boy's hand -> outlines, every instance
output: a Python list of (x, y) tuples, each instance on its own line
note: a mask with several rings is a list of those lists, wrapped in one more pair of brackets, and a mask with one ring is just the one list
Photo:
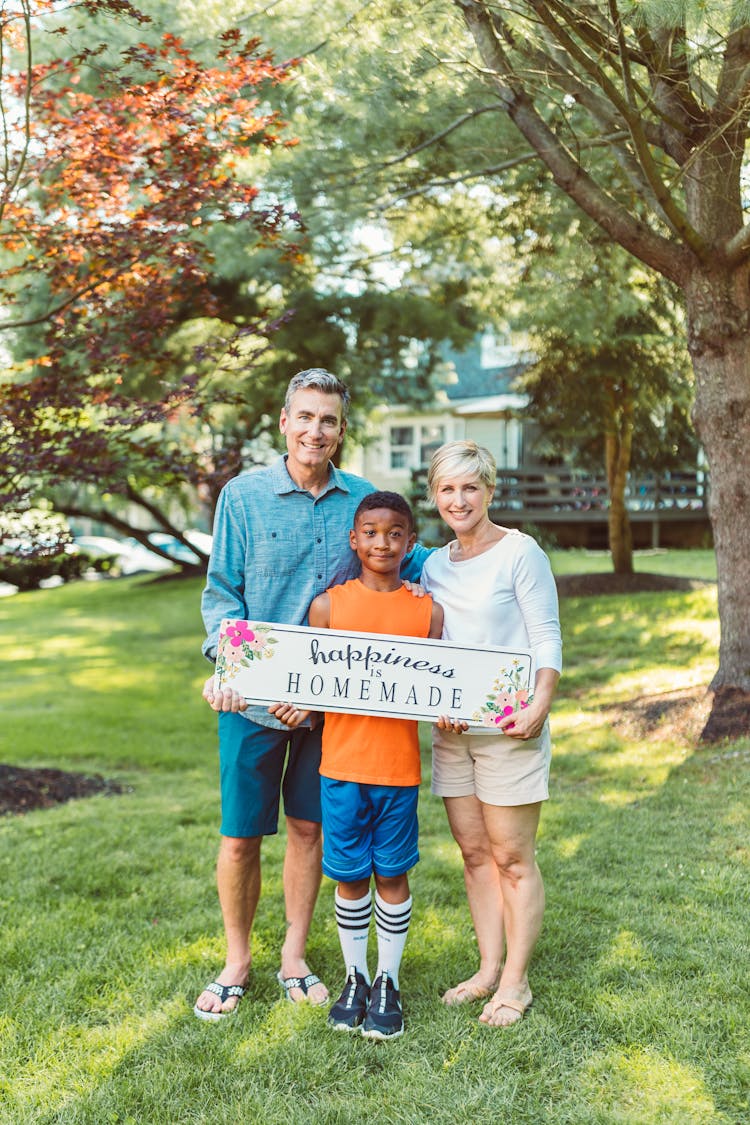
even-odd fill
[(222, 690), (218, 690), (214, 674), (206, 680), (202, 692), (203, 697), (215, 712), (240, 712), (248, 709), (248, 702), (236, 690), (226, 687)]
[(436, 724), (439, 729), (453, 732), (460, 735), (469, 729), (469, 724), (464, 721), (455, 721), (448, 716), (440, 716)]
[(291, 729), (298, 727), (311, 714), (311, 710), (300, 710), (289, 703), (279, 702), (268, 706), (268, 712)]
[(420, 598), (425, 597), (425, 589), (418, 583), (407, 580), (403, 580), (403, 586), (414, 596)]

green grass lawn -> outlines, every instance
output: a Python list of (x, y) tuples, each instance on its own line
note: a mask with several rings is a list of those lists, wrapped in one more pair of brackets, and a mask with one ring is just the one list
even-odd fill
[[(131, 579), (74, 585), (0, 599), (4, 666), (0, 684), (0, 761), (99, 772), (130, 787), (120, 796), (90, 798), (0, 822), (0, 1121), (12, 1125), (170, 1125), (466, 1123), (739, 1125), (750, 1120), (750, 994), (748, 989), (750, 740), (696, 750), (672, 737), (631, 741), (607, 723), (600, 707), (637, 695), (708, 683), (717, 658), (716, 591), (711, 587), (679, 594), (566, 599), (562, 605), (567, 665), (555, 714), (552, 798), (544, 808), (538, 850), (548, 895), (545, 925), (530, 973), (536, 1002), (528, 1018), (508, 1032), (479, 1025), (479, 1006), (444, 1009), (438, 993), (474, 968), (476, 953), (457, 854), (441, 806), (425, 784), (420, 806), (422, 860), (413, 875), (414, 918), (401, 975), (408, 1033), (394, 1044), (379, 1044), (327, 1031), (324, 1010), (284, 1003), (275, 979), (284, 925), (281, 879), (283, 836), (264, 844), (264, 889), (255, 931), (252, 988), (232, 1023), (202, 1024), (190, 1013), (196, 994), (221, 964), (223, 944), (213, 878), (218, 811), (214, 717), (198, 696), (208, 665), (200, 658), (199, 582)], [(332, 989), (343, 983), (329, 881), (323, 883), (308, 958)], [(648, 570), (672, 553), (643, 559)]]
[[(716, 559), (713, 550), (679, 550), (654, 549), (633, 551), (634, 570), (639, 573), (646, 572), (706, 580), (716, 580)], [(548, 552), (555, 575), (609, 572), (613, 571), (610, 551), (592, 551), (580, 549), (552, 550)]]

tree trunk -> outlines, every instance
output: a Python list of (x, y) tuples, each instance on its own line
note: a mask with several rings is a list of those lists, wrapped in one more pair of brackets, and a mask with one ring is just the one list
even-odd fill
[[(707, 457), (710, 473), (709, 515), (712, 523), (717, 562), (719, 615), (721, 623), (719, 667), (710, 686), (715, 691), (714, 712), (721, 711), (722, 705), (731, 707), (735, 719), (732, 729), (724, 732), (727, 737), (750, 729), (750, 478), (748, 456), (750, 445), (750, 264), (732, 273), (720, 269), (696, 271), (685, 286), (689, 346), (696, 377), (695, 425)], [(736, 721), (744, 709), (744, 720), (738, 729)], [(738, 691), (745, 699), (738, 712)]]
[(611, 395), (610, 415), (611, 427), (605, 435), (605, 457), (609, 499), (608, 531), (610, 552), (615, 574), (633, 574), (633, 559), (632, 528), (625, 500), (625, 494), (631, 462), (633, 419), (633, 401), (618, 401), (618, 396), (613, 388)]

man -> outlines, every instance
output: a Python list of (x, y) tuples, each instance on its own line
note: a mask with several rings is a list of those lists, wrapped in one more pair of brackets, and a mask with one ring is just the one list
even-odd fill
[[(291, 378), (278, 425), (286, 440), (287, 453), (267, 468), (233, 478), (222, 491), (217, 507), (212, 550), (202, 608), (207, 637), (202, 651), (215, 661), (220, 622), (225, 617), (305, 625), (310, 602), (328, 588), (356, 576), (360, 564), (349, 544), (349, 533), (359, 501), (375, 489), (370, 482), (335, 468), (331, 459), (343, 441), (350, 395), (339, 378), (322, 369), (309, 369)], [(291, 731), (268, 709), (248, 705), (233, 689), (218, 692), (211, 676), (202, 694), (219, 716), (222, 816), (217, 882), (227, 944), (227, 960), (221, 973), (199, 996), (193, 1011), (200, 1019), (221, 1020), (235, 1011), (247, 985), (251, 961), (250, 935), (260, 894), (262, 837), (277, 832), (280, 792), (284, 797), (287, 837), (283, 874), (287, 927), (277, 976), (289, 1001), (326, 1004), (329, 992), (305, 962), (305, 946), (321, 878), (320, 727), (303, 726)], [(418, 544), (404, 562), (403, 578), (418, 579), (427, 550)]]

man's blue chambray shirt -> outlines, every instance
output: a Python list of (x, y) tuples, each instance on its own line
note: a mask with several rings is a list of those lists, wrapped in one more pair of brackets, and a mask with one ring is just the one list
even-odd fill
[[(359, 561), (347, 542), (357, 504), (375, 488), (369, 481), (331, 466), (327, 486), (316, 496), (294, 484), (286, 469), (285, 455), (269, 467), (234, 477), (223, 489), (217, 505), (213, 533), (213, 544), (202, 601), (202, 614), (207, 633), (202, 652), (214, 660), (222, 618), (248, 619), (306, 626), (311, 600), (331, 586), (347, 581), (359, 573)], [(418, 543), (402, 564), (402, 577), (417, 581), (429, 551)], [(287, 730), (264, 706), (251, 706), (242, 714), (262, 725)]]

